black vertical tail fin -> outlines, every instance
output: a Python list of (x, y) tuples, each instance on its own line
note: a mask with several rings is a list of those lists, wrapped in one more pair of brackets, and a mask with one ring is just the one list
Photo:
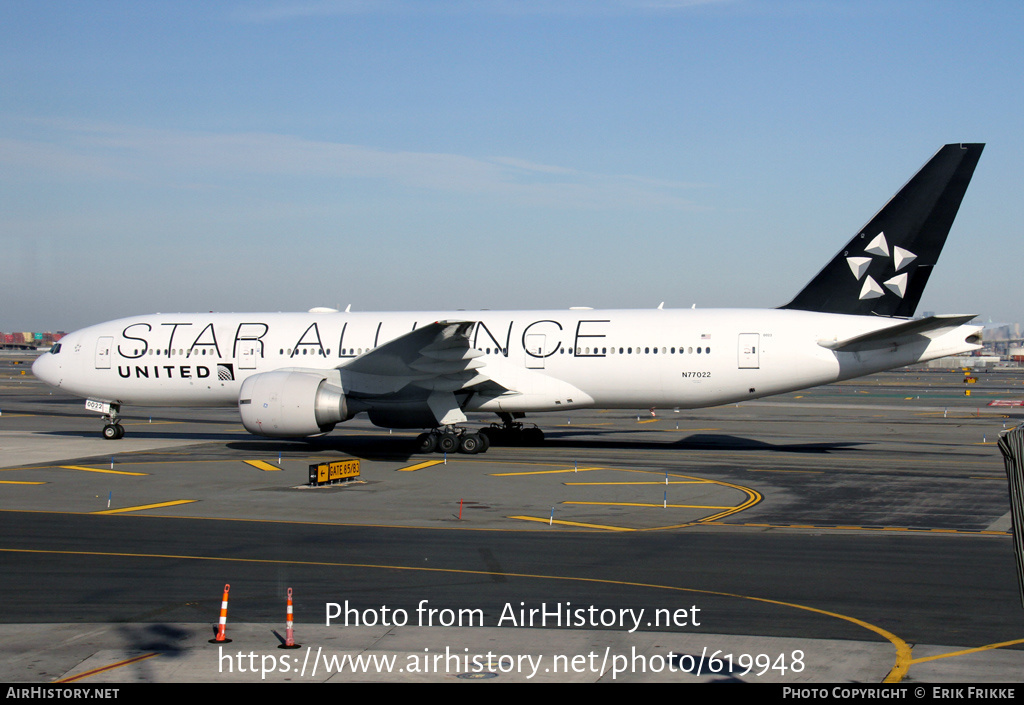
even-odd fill
[(949, 144), (941, 148), (920, 170), (817, 275), (792, 301), (780, 308), (844, 314), (910, 317), (914, 314), (928, 279), (941, 251), (985, 144)]

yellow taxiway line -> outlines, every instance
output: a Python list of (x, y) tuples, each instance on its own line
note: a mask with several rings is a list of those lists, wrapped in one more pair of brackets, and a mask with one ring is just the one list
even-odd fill
[(557, 470), (539, 471), (516, 472), (506, 473), (493, 473), (489, 476), (496, 477), (525, 476), (535, 475), (558, 474), (592, 471), (606, 469), (601, 467), (584, 467), (582, 468), (569, 468)]
[(725, 510), (734, 509), (734, 506), (688, 505), (656, 503), (605, 502), (597, 501), (564, 501), (560, 504), (585, 505), (612, 506), (626, 506), (647, 507), (664, 508), (662, 507), (675, 508), (703, 509), (712, 510)]
[(412, 472), (434, 466), (446, 462), (443, 460), (431, 460), (410, 466), (398, 469), (397, 471), (404, 472)]
[(59, 466), (60, 468), (74, 470), (89, 472), (133, 476), (145, 476), (149, 473), (144, 473), (124, 471), (118, 471), (110, 469), (93, 468), (82, 466)]
[(276, 466), (261, 460), (245, 460), (243, 462), (251, 466), (264, 471), (274, 471), (272, 472), (282, 471), (281, 466)]
[(108, 515), (139, 511), (151, 509), (167, 507), (196, 502), (197, 500), (188, 499), (186, 500), (177, 500), (159, 503), (114, 509), (105, 510), (96, 512), (91, 512), (91, 514), (104, 515)]
[(570, 521), (547, 518), (526, 516), (509, 516), (510, 519), (522, 520), (555, 525), (571, 526), (604, 530), (609, 531), (635, 531), (635, 529), (624, 527), (613, 526)]
[(676, 481), (674, 480), (667, 483), (663, 481), (618, 482), (567, 482), (562, 484), (569, 486), (603, 486), (626, 485), (632, 486), (637, 485), (673, 485), (696, 484), (714, 484), (706, 480), (688, 480)]
[(55, 683), (70, 683), (105, 672), (129, 665), (160, 655), (160, 652), (153, 652), (124, 660), (65, 678), (53, 681)]
[[(805, 605), (762, 597), (679, 586), (588, 577), (502, 572), (505, 577), (636, 587), (690, 594), (697, 594), (742, 599), (760, 603), (801, 610), (845, 621), (878, 635), (892, 644), (896, 652), (894, 664), (882, 682), (889, 683), (900, 682), (905, 677), (912, 662), (912, 649), (908, 643), (888, 630), (854, 617)], [(275, 565), (318, 566), (439, 573), (492, 577), (495, 573), (491, 571), (380, 564), (368, 564), (319, 561), (306, 561), (195, 555), (160, 554), (0, 548), (0, 553), (7, 553), (90, 556), (114, 556), (163, 559)], [(517, 517), (533, 521), (541, 520), (533, 517)]]

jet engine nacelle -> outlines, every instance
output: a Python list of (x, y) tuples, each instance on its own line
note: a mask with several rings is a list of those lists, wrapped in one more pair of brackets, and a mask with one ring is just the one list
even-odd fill
[(341, 385), (331, 383), (324, 374), (311, 371), (289, 371), (281, 370), (252, 375), (243, 381), (240, 391), (238, 404), (243, 425), (250, 433), (272, 437), (303, 437), (330, 432), (337, 423), (352, 417)]

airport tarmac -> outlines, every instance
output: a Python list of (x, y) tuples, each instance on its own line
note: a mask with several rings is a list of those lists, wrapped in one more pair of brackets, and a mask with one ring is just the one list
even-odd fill
[[(416, 455), (412, 433), (390, 433), (357, 418), (313, 442), (263, 441), (244, 432), (234, 410), (125, 409), (125, 439), (102, 440), (100, 416), (32, 379), (26, 365), (0, 357), (0, 514), (4, 571), (0, 678), (9, 682), (363, 681), (368, 680), (871, 682), (1016, 682), (1024, 671), (1024, 615), (1013, 572), (1006, 480), (995, 437), (1024, 416), (1018, 407), (987, 407), (988, 401), (1024, 398), (1024, 373), (992, 372), (965, 386), (961, 373), (898, 372), (712, 410), (594, 411), (530, 417), (548, 436), (541, 448), (496, 447), (481, 455)], [(310, 463), (359, 457), (360, 480), (338, 487), (306, 487)], [(281, 650), (287, 588), (294, 589), (297, 651)], [(231, 583), (226, 644), (210, 644), (226, 583)]]

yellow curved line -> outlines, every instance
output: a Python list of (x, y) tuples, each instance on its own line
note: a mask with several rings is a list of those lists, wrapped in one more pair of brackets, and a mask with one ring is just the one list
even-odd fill
[[(694, 522), (678, 525), (680, 527), (696, 525), (715, 521), (740, 512), (753, 506), (762, 501), (763, 497), (759, 492), (747, 487), (732, 483), (676, 473), (668, 472), (669, 477), (681, 478), (707, 484), (714, 484), (731, 488), (739, 491), (747, 495), (747, 500), (739, 505), (719, 513), (701, 519)], [(657, 471), (628, 469), (615, 469), (621, 472), (632, 472), (650, 474), (656, 474), (663, 477), (666, 473)]]
[[(883, 681), (888, 683), (901, 681), (912, 662), (911, 649), (906, 642), (887, 630), (859, 619), (817, 608), (777, 600), (709, 590), (597, 578), (502, 572), (502, 576), (518, 578), (606, 584), (735, 598), (749, 600), (802, 610), (846, 621), (878, 634), (893, 644), (896, 650), (896, 659), (893, 667)], [(330, 562), (324, 561), (308, 561), (186, 555), (56, 550), (0, 548), (0, 553), (18, 553), (170, 559), (175, 560), (196, 560), (283, 565), (313, 566), (446, 573), (480, 576), (493, 576), (495, 571), (486, 571), (450, 568)]]
[(734, 484), (717, 481), (711, 481), (717, 484), (727, 486), (747, 494), (748, 498), (745, 502), (731, 509), (698, 520), (695, 524), (701, 524), (715, 521), (740, 512), (745, 510), (757, 504), (763, 499), (763, 495), (753, 489)]

